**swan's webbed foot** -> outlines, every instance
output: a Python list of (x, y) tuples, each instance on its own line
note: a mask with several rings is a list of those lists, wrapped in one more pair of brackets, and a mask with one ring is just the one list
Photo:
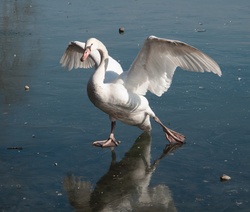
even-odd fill
[(97, 141), (93, 142), (93, 146), (105, 148), (109, 147), (113, 148), (111, 147), (117, 147), (120, 143), (120, 141), (116, 140), (114, 136), (114, 135), (111, 134), (109, 139), (100, 141)]
[(186, 137), (183, 135), (170, 129), (165, 126), (164, 125), (163, 130), (166, 134), (165, 134), (168, 141), (171, 143), (175, 142), (184, 143), (184, 141)]
[(155, 116), (153, 117), (156, 122), (161, 125), (162, 128), (165, 133), (166, 139), (171, 143), (175, 142), (184, 143), (185, 137), (185, 136), (168, 128), (164, 125), (162, 123), (158, 117)]

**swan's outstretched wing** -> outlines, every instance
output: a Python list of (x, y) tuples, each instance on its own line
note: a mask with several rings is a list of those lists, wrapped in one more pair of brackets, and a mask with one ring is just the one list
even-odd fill
[[(86, 60), (82, 62), (80, 59), (82, 57), (83, 53), (85, 50), (85, 43), (78, 41), (74, 41), (70, 42), (67, 48), (60, 61), (60, 63), (62, 67), (66, 67), (70, 70), (79, 68), (91, 68), (95, 66), (95, 65), (99, 65), (101, 59), (100, 54), (97, 50), (92, 50), (89, 56)], [(109, 60), (106, 72), (105, 78), (105, 82), (111, 82), (117, 78), (123, 71), (121, 65), (114, 59), (110, 56), (109, 55)]]
[(174, 73), (177, 67), (179, 67), (185, 70), (193, 71), (198, 72), (212, 72), (220, 76), (221, 76), (221, 71), (217, 63), (212, 59), (197, 49), (189, 45), (179, 41), (170, 40), (154, 37), (156, 36), (149, 36), (146, 40), (143, 46), (125, 77), (124, 80), (124, 84), (128, 90), (129, 90), (142, 95), (145, 95), (148, 90), (160, 97), (165, 91), (167, 91), (171, 84)]
[(99, 64), (100, 60), (100, 55), (98, 51), (92, 51), (90, 57), (86, 60), (84, 62), (80, 61), (80, 59), (82, 56), (85, 50), (85, 43), (78, 41), (73, 41), (71, 42), (70, 42), (65, 52), (61, 58), (60, 63), (62, 66), (63, 67), (68, 67), (69, 70), (80, 68), (90, 68), (96, 65), (96, 60)]

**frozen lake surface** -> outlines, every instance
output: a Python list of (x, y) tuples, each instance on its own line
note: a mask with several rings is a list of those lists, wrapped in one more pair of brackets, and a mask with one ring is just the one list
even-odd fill
[[(59, 0), (49, 1), (24, 0), (18, 1), (9, 1), (3, 0), (0, 9), (0, 118), (0, 211), (195, 211), (249, 211), (250, 205), (249, 195), (250, 183), (250, 16), (250, 2), (246, 0), (239, 1), (225, 0), (198, 1), (130, 0), (121, 2), (112, 0), (102, 1)], [(165, 148), (167, 143), (160, 127), (154, 122), (151, 137), (142, 133), (138, 128), (125, 125), (118, 122), (115, 136), (122, 142), (112, 155), (109, 149), (96, 148), (91, 145), (93, 141), (106, 138), (110, 129), (109, 117), (91, 104), (86, 93), (86, 84), (93, 70), (74, 70), (70, 72), (61, 68), (59, 61), (69, 41), (76, 40), (84, 41), (93, 36), (104, 42), (111, 56), (119, 61), (126, 71), (140, 50), (145, 38), (150, 35), (171, 39), (180, 40), (198, 48), (218, 62), (223, 73), (222, 78), (209, 73), (200, 74), (177, 70), (171, 88), (160, 98), (149, 93), (146, 95), (154, 111), (169, 127), (187, 136), (185, 145)], [(231, 180), (224, 182), (219, 181), (222, 174), (230, 175)], [(122, 35), (118, 33), (119, 27), (124, 27), (126, 32)], [(24, 90), (25, 85), (29, 86), (29, 91)]]

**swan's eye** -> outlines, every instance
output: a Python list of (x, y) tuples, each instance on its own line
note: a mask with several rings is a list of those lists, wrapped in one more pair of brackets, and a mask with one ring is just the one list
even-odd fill
[(91, 51), (91, 48), (93, 44), (94, 43), (90, 44), (91, 45), (86, 48), (89, 48)]

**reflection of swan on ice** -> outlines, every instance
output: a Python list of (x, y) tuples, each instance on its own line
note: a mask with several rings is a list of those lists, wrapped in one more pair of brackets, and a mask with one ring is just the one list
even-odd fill
[(149, 186), (151, 178), (156, 166), (163, 157), (177, 147), (182, 145), (179, 143), (169, 145), (164, 150), (163, 154), (150, 166), (151, 136), (147, 133), (142, 133), (137, 139), (133, 145), (120, 162), (115, 162), (115, 152), (112, 150), (112, 162), (109, 170), (96, 184), (95, 188), (93, 190), (90, 183), (82, 180), (78, 177), (71, 175), (66, 176), (64, 180), (64, 187), (67, 192), (70, 204), (78, 211), (176, 211), (175, 205), (169, 189), (166, 185), (161, 184), (151, 188)]

